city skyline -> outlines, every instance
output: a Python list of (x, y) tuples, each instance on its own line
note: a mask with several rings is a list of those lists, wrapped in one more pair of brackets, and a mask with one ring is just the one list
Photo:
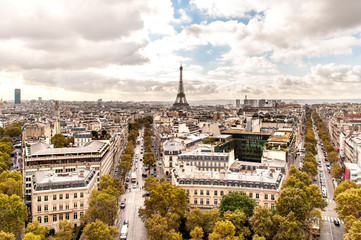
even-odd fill
[(361, 88), (361, 67), (360, 63), (361, 43), (361, 17), (358, 12), (361, 7), (361, 2), (349, 0), (340, 5), (335, 0), (307, 1), (218, 1), (214, 0), (132, 1), (102, 1), (94, 0), (85, 6), (79, 1), (55, 1), (49, 2), (27, 1), (1, 1), (0, 12), (5, 20), (0, 25), (0, 99), (9, 100), (14, 99), (14, 88), (21, 88), (21, 99), (34, 99), (85, 100), (94, 101), (98, 99), (120, 101), (174, 101), (178, 90), (179, 66), (182, 61), (185, 94), (190, 102), (205, 99), (242, 99), (246, 96), (257, 99), (338, 99), (357, 98)]

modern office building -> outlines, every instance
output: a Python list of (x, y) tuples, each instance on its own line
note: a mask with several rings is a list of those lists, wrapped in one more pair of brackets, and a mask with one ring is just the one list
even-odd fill
[(43, 171), (35, 172), (33, 176), (32, 199), (32, 221), (38, 220), (42, 226), (44, 226), (58, 230), (59, 221), (64, 220), (70, 221), (74, 227), (79, 226), (80, 224), (80, 218), (87, 210), (91, 192), (97, 185), (96, 177), (97, 173), (94, 169), (89, 170), (85, 169), (78, 169), (72, 172), (58, 173), (54, 171)]
[(14, 103), (17, 104), (21, 104), (21, 89), (15, 89), (15, 98)]

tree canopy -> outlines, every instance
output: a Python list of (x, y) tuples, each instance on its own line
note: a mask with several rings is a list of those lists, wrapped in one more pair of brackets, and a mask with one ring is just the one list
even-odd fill
[(256, 206), (256, 202), (243, 192), (234, 192), (227, 194), (222, 197), (221, 203), (219, 208), (221, 213), (222, 214), (228, 211), (232, 211), (232, 212), (238, 209), (242, 211), (249, 217), (252, 215), (254, 207)]
[(100, 240), (98, 239), (107, 240), (114, 240), (114, 238), (118, 233), (119, 235), (119, 231), (115, 228), (103, 223), (101, 220), (97, 219), (95, 221), (91, 223), (86, 225), (83, 231), (88, 240)]
[(51, 139), (51, 143), (54, 144), (54, 148), (62, 148), (66, 146), (67, 142), (67, 141), (63, 134), (55, 134)]
[(28, 215), (26, 206), (24, 206), (22, 201), (20, 197), (16, 195), (13, 195), (9, 196), (5, 194), (0, 193), (0, 229), (4, 231), (9, 233), (13, 233), (15, 236), (23, 227), (23, 225)]

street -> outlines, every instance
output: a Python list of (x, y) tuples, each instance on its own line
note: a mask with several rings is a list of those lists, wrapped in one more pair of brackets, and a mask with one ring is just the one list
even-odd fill
[[(316, 160), (320, 163), (322, 167), (318, 169), (317, 184), (321, 187), (320, 179), (321, 173), (324, 180), (327, 195), (327, 199), (328, 205), (322, 213), (323, 225), (321, 229), (321, 233), (320, 238), (322, 240), (336, 240), (343, 239), (344, 229), (344, 222), (340, 219), (339, 219), (337, 214), (335, 210), (336, 204), (333, 198), (333, 194), (334, 188), (331, 176), (327, 169), (325, 158), (325, 156), (323, 152), (318, 134), (316, 130), (314, 130), (316, 138), (318, 142), (316, 146), (317, 153)], [(336, 226), (334, 223), (334, 220), (338, 220), (340, 222), (340, 226)]]
[[(116, 222), (116, 227), (120, 232), (122, 227), (124, 220), (128, 220), (128, 230), (127, 239), (130, 240), (146, 239), (146, 230), (144, 224), (138, 216), (138, 209), (143, 206), (144, 200), (143, 195), (146, 192), (142, 188), (144, 184), (144, 180), (142, 176), (143, 162), (139, 160), (143, 158), (143, 154), (141, 154), (141, 147), (143, 144), (143, 137), (142, 130), (139, 130), (139, 136), (142, 136), (140, 143), (134, 149), (134, 155), (132, 169), (130, 172), (136, 171), (136, 181), (137, 183), (136, 188), (133, 188), (133, 184), (130, 180), (128, 183), (128, 188), (125, 192), (121, 197), (121, 201), (125, 201), (126, 204), (124, 209), (119, 208), (119, 216)], [(135, 157), (138, 156), (138, 158)]]

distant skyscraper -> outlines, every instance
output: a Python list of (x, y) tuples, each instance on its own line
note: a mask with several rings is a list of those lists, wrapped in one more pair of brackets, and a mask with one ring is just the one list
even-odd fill
[(38, 97), (38, 101), (41, 102), (42, 101), (42, 97)]
[(240, 99), (236, 99), (236, 108), (240, 108), (241, 107), (240, 103)]
[(21, 89), (15, 89), (15, 99), (14, 103), (17, 104), (21, 104)]
[(187, 102), (184, 91), (182, 76), (182, 72), (183, 68), (181, 64), (180, 69), (180, 75), (179, 88), (176, 100), (175, 101), (172, 108), (178, 110), (189, 109), (190, 107), (188, 103)]

